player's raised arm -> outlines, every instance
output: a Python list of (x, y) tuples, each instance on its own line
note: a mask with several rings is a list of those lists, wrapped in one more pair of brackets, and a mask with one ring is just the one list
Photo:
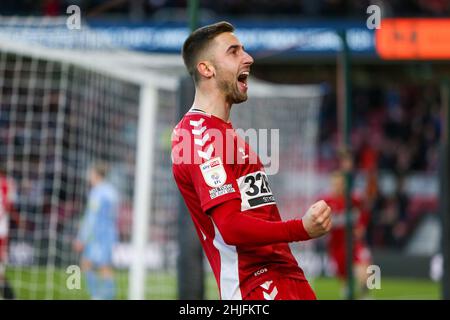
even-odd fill
[(269, 221), (250, 216), (240, 211), (240, 200), (234, 199), (221, 204), (209, 210), (208, 212), (219, 230), (225, 242), (230, 245), (266, 245), (287, 242), (303, 241), (322, 236), (331, 229), (330, 209), (323, 200), (314, 204), (308, 211), (303, 219), (297, 219), (286, 221)]

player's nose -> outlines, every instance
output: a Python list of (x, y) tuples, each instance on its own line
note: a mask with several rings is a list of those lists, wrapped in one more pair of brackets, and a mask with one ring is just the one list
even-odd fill
[(249, 66), (253, 64), (254, 63), (254, 59), (253, 58), (250, 54), (245, 51), (244, 52), (244, 64)]

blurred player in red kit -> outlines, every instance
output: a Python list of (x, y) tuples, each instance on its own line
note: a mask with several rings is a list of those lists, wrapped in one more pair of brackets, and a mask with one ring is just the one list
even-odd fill
[(6, 268), (8, 257), (8, 247), (9, 225), (9, 219), (11, 215), (18, 223), (18, 215), (13, 209), (12, 203), (15, 192), (13, 182), (7, 178), (5, 171), (0, 167), (0, 297), (7, 299), (14, 299), (14, 294), (12, 288), (6, 278)]
[(231, 106), (247, 100), (248, 77), (253, 60), (235, 35), (233, 26), (225, 21), (195, 30), (185, 41), (182, 54), (186, 67), (194, 80), (196, 91), (192, 108), (175, 127), (172, 137), (172, 157), (174, 178), (189, 210), (197, 232), (218, 284), (221, 299), (265, 300), (296, 299), (314, 299), (316, 298), (287, 243), (320, 237), (331, 229), (330, 208), (323, 200), (313, 204), (302, 219), (282, 221), (264, 168), (258, 156), (242, 138), (237, 135), (230, 121)]
[[(328, 253), (336, 269), (337, 276), (343, 281), (346, 276), (346, 236), (345, 183), (345, 177), (343, 173), (339, 171), (333, 174), (331, 178), (331, 184), (332, 190), (329, 196), (323, 197), (332, 209), (332, 216), (333, 226), (328, 236)], [(367, 268), (371, 262), (371, 254), (365, 243), (365, 234), (367, 225), (369, 221), (369, 214), (364, 208), (361, 198), (354, 193), (351, 198), (352, 207), (353, 235), (353, 262), (354, 274), (357, 281), (360, 297), (363, 298), (367, 297), (368, 292), (367, 283)]]

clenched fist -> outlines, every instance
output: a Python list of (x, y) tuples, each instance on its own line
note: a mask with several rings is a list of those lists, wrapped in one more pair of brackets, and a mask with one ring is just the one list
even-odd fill
[(331, 209), (324, 200), (320, 200), (312, 205), (302, 219), (304, 227), (307, 232), (311, 238), (316, 238), (321, 236), (327, 233), (331, 230), (332, 225), (331, 220)]

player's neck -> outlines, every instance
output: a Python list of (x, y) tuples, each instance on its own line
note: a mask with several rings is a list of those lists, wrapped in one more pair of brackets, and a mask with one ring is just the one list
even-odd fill
[(227, 102), (225, 98), (221, 92), (217, 90), (211, 90), (207, 91), (203, 90), (197, 88), (193, 104), (196, 108), (221, 119), (226, 122), (229, 122), (230, 117), (231, 103)]

